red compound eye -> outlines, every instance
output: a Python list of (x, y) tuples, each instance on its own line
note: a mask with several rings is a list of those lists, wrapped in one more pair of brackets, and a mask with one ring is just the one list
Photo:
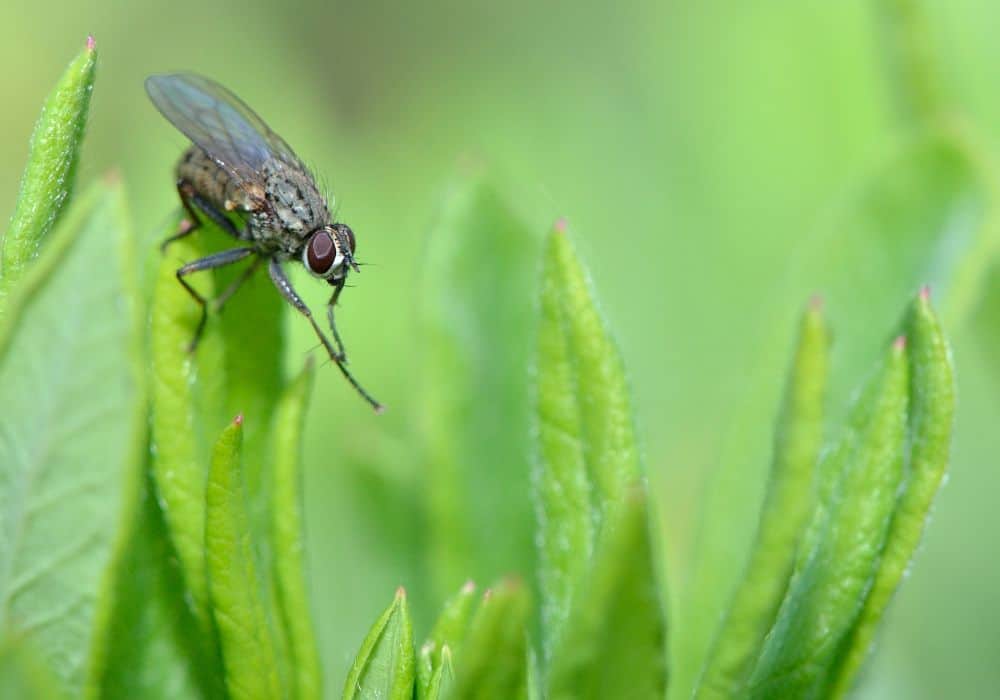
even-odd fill
[(338, 257), (338, 252), (332, 236), (328, 231), (322, 229), (315, 232), (311, 237), (307, 245), (306, 256), (306, 265), (312, 273), (322, 276), (329, 272)]

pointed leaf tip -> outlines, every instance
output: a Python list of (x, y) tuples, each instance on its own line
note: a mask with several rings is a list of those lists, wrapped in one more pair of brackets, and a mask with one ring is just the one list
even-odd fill
[(932, 290), (930, 284), (925, 284), (921, 289), (919, 293), (919, 298), (924, 301), (929, 301), (930, 299)]
[(566, 232), (568, 227), (568, 223), (566, 217), (559, 217), (555, 222), (553, 228), (555, 232), (561, 234)]
[(96, 49), (96, 41), (93, 35), (88, 35), (86, 42), (86, 47), (87, 51), (92, 52)]
[(242, 426), (244, 419), (244, 417), (242, 413), (240, 413), (235, 416), (233, 420), (233, 424), (237, 426)]
[(907, 344), (907, 340), (905, 335), (901, 335), (896, 337), (893, 343), (893, 349), (896, 351), (901, 351), (905, 350)]

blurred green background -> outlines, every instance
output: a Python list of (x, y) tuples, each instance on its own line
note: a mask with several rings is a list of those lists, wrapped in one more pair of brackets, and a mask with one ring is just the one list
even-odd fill
[[(0, 63), (0, 201), (12, 208), (33, 122), (45, 95), (90, 32), (95, 35), (101, 60), (79, 179), (85, 183), (116, 167), (123, 171), (136, 231), (149, 254), (176, 202), (171, 169), (185, 142), (147, 103), (141, 80), (153, 71), (192, 70), (212, 76), (238, 93), (287, 139), (336, 194), (340, 217), (357, 231), (359, 257), (371, 264), (344, 296), (340, 322), (356, 374), (391, 410), (374, 417), (333, 371), (320, 371), (307, 432), (306, 489), (313, 598), (329, 690), (335, 694), (368, 626), (401, 583), (414, 591), (417, 623), (424, 629), (441, 596), (426, 583), (417, 381), (422, 369), (414, 316), (421, 293), (421, 256), (449, 183), (475, 161), (493, 175), (540, 234), (558, 215), (569, 218), (629, 368), (664, 543), (673, 622), (680, 622), (710, 473), (727, 460), (747, 466), (746, 483), (762, 483), (780, 380), (792, 337), (791, 314), (832, 275), (851, 290), (851, 256), (816, 256), (808, 241), (822, 234), (836, 247), (841, 209), (894, 159), (915, 127), (906, 107), (905, 78), (892, 70), (892, 28), (872, 1), (543, 3), (436, 2), (32, 2), (9, 0), (0, 5)], [(955, 461), (915, 566), (889, 614), (878, 653), (863, 678), (858, 697), (988, 697), (1000, 686), (1000, 571), (993, 537), (1000, 533), (996, 470), (997, 383), (996, 330), (977, 320), (974, 306), (971, 321), (953, 329), (961, 391)], [(950, 109), (976, 128), (976, 158), (985, 163), (1000, 155), (1000, 94), (995, 79), (1000, 50), (993, 31), (1000, 9), (970, 0), (925, 2), (927, 48)], [(869, 299), (828, 297), (839, 349), (859, 327), (882, 339), (891, 321), (866, 317)], [(933, 258), (915, 276), (890, 283), (877, 303), (897, 314), (918, 283), (935, 279)], [(841, 401), (875, 355), (842, 361), (834, 401)], [(306, 324), (293, 320), (289, 364), (297, 368), (314, 343)], [(320, 303), (325, 291), (302, 280), (305, 298)], [(734, 518), (734, 541), (753, 529)], [(809, 277), (832, 259), (824, 280)], [(490, 579), (501, 571), (469, 571)], [(742, 495), (753, 508), (753, 488)]]

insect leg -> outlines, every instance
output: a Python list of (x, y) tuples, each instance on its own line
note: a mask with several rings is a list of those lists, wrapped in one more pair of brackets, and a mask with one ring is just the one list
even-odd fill
[(327, 318), (333, 337), (335, 343), (343, 364), (347, 364), (347, 356), (341, 339), (337, 330), (334, 315), (334, 308), (346, 281), (346, 277), (343, 277), (335, 286), (333, 294), (327, 304)]
[(190, 234), (201, 227), (202, 223), (196, 209), (202, 213), (226, 233), (240, 240), (244, 240), (248, 237), (237, 228), (229, 218), (207, 200), (198, 194), (191, 183), (185, 180), (179, 180), (177, 184), (177, 190), (183, 205), (191, 222), (190, 226), (184, 227), (176, 234), (165, 240), (161, 246), (161, 250), (165, 249), (168, 244)]
[(169, 244), (173, 242), (189, 235), (199, 228), (201, 223), (191, 203), (190, 198), (193, 194), (193, 190), (190, 185), (184, 180), (178, 180), (176, 187), (181, 202), (187, 214), (187, 218), (182, 221), (179, 231), (162, 242), (160, 247), (161, 252), (165, 251)]
[[(199, 341), (207, 319), (207, 300), (203, 297), (183, 278), (195, 272), (223, 267), (241, 260), (255, 253), (255, 249), (247, 247), (223, 251), (191, 262), (183, 266), (176, 271), (176, 276), (178, 280), (201, 307), (201, 316), (193, 338), (188, 349), (193, 352)], [(235, 290), (232, 285), (222, 294), (224, 302)], [(241, 282), (250, 275), (245, 274), (235, 281)]]
[(231, 282), (225, 290), (212, 301), (214, 308), (216, 312), (220, 311), (226, 302), (252, 275), (257, 270), (264, 259), (258, 255), (243, 271), (238, 278)]
[(366, 400), (377, 412), (381, 413), (384, 408), (380, 403), (364, 390), (345, 365), (343, 356), (335, 350), (315, 321), (310, 310), (295, 291), (276, 258), (271, 258), (269, 265), (269, 273), (272, 281), (286, 300), (307, 318), (331, 359), (337, 366), (341, 372), (362, 398)]

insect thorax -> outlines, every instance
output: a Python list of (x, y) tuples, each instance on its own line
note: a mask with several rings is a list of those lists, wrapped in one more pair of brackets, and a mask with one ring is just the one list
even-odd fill
[(329, 223), (330, 217), (326, 201), (307, 172), (276, 160), (267, 164), (254, 181), (237, 179), (204, 152), (200, 147), (192, 146), (181, 157), (176, 170), (178, 178), (191, 184), (198, 195), (221, 212), (237, 212), (246, 219), (248, 235), (266, 251), (297, 256), (309, 234), (316, 229)]

